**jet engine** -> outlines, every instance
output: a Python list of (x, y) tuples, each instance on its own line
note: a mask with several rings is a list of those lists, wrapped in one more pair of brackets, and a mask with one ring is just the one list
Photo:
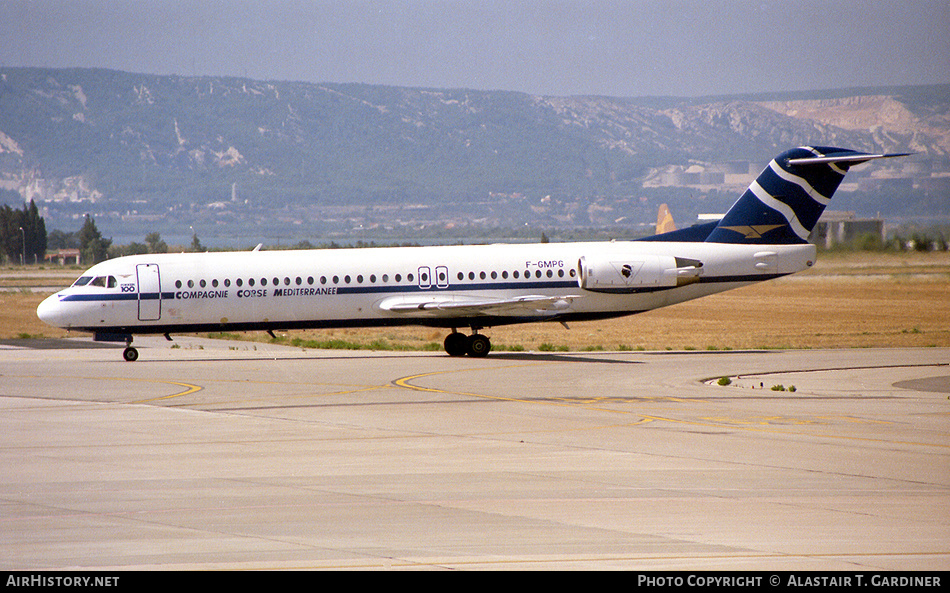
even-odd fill
[(610, 293), (630, 293), (682, 286), (698, 282), (703, 270), (703, 263), (697, 260), (672, 256), (619, 254), (612, 255), (582, 256), (578, 262), (578, 281), (580, 288), (593, 292)]

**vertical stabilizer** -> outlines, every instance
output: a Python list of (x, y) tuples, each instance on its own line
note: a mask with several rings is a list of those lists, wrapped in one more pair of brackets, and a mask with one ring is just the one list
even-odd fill
[(676, 226), (667, 204), (663, 203), (659, 208), (655, 232), (658, 234), (674, 231), (676, 230)]
[(867, 154), (846, 149), (826, 147), (802, 147), (787, 151), (773, 159), (731, 208), (707, 238), (706, 243), (787, 244), (804, 243), (850, 167), (874, 159), (899, 156), (904, 154)]

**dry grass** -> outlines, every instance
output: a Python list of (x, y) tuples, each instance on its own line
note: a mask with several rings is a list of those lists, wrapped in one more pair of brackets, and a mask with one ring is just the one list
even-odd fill
[[(752, 286), (618, 320), (572, 323), (567, 331), (557, 322), (495, 328), (489, 334), (498, 348), (589, 350), (645, 349), (650, 350), (782, 348), (950, 347), (950, 258), (949, 254), (823, 254), (816, 268), (799, 275)], [(446, 332), (425, 328), (397, 328), (305, 331), (287, 332), (288, 337), (322, 341), (332, 339), (365, 344), (380, 340), (392, 345), (421, 348), (434, 343), (440, 346)], [(35, 317), (35, 308), (46, 295), (18, 291), (0, 293), (0, 339), (27, 336), (65, 337), (66, 332), (45, 325)], [(247, 339), (270, 339), (265, 333), (240, 334)], [(77, 273), (66, 276), (65, 285)], [(8, 270), (0, 275), (6, 277), (14, 273)]]

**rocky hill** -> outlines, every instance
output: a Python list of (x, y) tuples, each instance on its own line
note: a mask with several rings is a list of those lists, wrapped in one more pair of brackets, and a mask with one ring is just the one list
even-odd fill
[(688, 99), (665, 98), (545, 97), (506, 92), (404, 88), (349, 84), (319, 84), (208, 77), (159, 76), (90, 69), (0, 68), (0, 189), (6, 201), (35, 199), (54, 227), (68, 227), (70, 218), (93, 212), (103, 229), (201, 225), (205, 228), (290, 227), (311, 235), (369, 226), (508, 225), (572, 226), (643, 223), (654, 219), (658, 202), (677, 203), (681, 218), (727, 206), (770, 157), (786, 148), (810, 143), (876, 151), (906, 151), (918, 153), (898, 164), (856, 176), (850, 190), (872, 192), (863, 206), (894, 205), (887, 192), (900, 191), (917, 197), (903, 205), (950, 214), (950, 86), (855, 90), (779, 96), (747, 96)]

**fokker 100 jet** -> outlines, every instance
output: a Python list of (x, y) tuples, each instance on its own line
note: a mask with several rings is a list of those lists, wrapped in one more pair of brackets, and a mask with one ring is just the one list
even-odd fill
[[(495, 326), (546, 321), (596, 320), (630, 315), (802, 271), (815, 263), (816, 247), (806, 240), (850, 166), (899, 154), (870, 154), (830, 147), (802, 147), (787, 151), (774, 158), (720, 220), (629, 241), (355, 249), (158, 254), (121, 257), (92, 266), (71, 286), (45, 299), (36, 310), (41, 320), (56, 327), (93, 333), (97, 341), (125, 341), (124, 359), (134, 362), (139, 354), (131, 344), (134, 335), (202, 332), (417, 325), (451, 329), (443, 344), (449, 356), (487, 356), (492, 346), (481, 330)], [(458, 328), (471, 328), (471, 335), (460, 333)]]

